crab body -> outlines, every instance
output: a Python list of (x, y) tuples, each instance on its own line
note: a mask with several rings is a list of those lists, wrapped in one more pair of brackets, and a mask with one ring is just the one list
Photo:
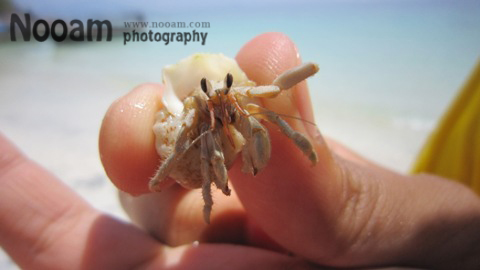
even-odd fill
[[(269, 133), (261, 123), (261, 118), (276, 124), (285, 135), (290, 138), (305, 155), (315, 164), (317, 159), (313, 146), (306, 137), (295, 131), (277, 114), (259, 106), (257, 101), (258, 97), (274, 97), (281, 91), (289, 88), (317, 72), (319, 68), (314, 64), (304, 64), (281, 75), (269, 86), (257, 86), (247, 78), (234, 61), (221, 55), (198, 54), (184, 60), (175, 66), (169, 66), (164, 71), (164, 82), (167, 88), (163, 99), (164, 107), (157, 114), (156, 122), (153, 129), (156, 136), (156, 149), (163, 162), (149, 184), (152, 191), (159, 191), (160, 184), (168, 177), (173, 179), (184, 187), (190, 189), (201, 188), (204, 201), (204, 218), (208, 224), (212, 206), (211, 187), (212, 183), (226, 195), (230, 194), (227, 172), (233, 163), (238, 154), (242, 154), (243, 172), (255, 175), (267, 165), (271, 153)], [(185, 77), (194, 73), (192, 78)]]
[[(169, 173), (169, 177), (174, 179), (185, 188), (193, 189), (201, 187), (203, 180), (201, 171), (202, 141), (200, 135), (206, 136), (205, 132), (210, 131), (215, 138), (215, 141), (222, 150), (224, 160), (223, 162), (227, 169), (230, 168), (245, 141), (243, 137), (231, 124), (227, 126), (234, 144), (233, 145), (227, 137), (221, 124), (217, 122), (213, 130), (210, 130), (211, 121), (207, 105), (207, 101), (203, 92), (197, 91), (189, 97), (185, 99), (184, 104), (185, 113), (179, 116), (173, 115), (165, 108), (158, 112), (154, 130), (157, 140), (157, 150), (162, 160), (166, 160), (174, 152), (175, 144), (178, 138), (179, 132), (182, 127), (188, 140), (184, 154)], [(200, 138), (193, 145), (192, 141), (196, 138)], [(218, 118), (214, 120), (218, 121)]]

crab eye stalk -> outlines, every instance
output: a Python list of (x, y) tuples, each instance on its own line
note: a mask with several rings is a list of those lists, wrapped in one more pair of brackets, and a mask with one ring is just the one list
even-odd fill
[(225, 93), (226, 95), (229, 91), (233, 83), (233, 76), (229, 73), (228, 72), (225, 78)]
[(207, 94), (208, 97), (208, 90), (206, 78), (202, 78), (201, 81), (201, 88), (204, 93)]

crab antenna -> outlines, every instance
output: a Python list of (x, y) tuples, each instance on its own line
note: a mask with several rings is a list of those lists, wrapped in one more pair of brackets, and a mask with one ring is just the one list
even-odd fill
[(183, 149), (181, 153), (179, 154), (183, 155), (184, 154), (193, 146), (204, 136), (209, 132), (211, 131), (209, 130), (205, 130), (207, 131), (204, 131), (199, 135), (192, 141), (188, 144), (184, 150)]
[(286, 118), (290, 118), (298, 120), (314, 126), (316, 126), (316, 124), (315, 123), (304, 119), (299, 117), (288, 115), (277, 113), (274, 112), (265, 108), (259, 106), (255, 104), (247, 104), (247, 110), (249, 113), (248, 117), (249, 116), (260, 115), (271, 113), (273, 113), (279, 116), (285, 117)]
[[(318, 126), (315, 123), (299, 117), (283, 114), (273, 112), (277, 115), (280, 116), (287, 118), (289, 118), (301, 121), (313, 126)], [(253, 113), (251, 113), (247, 116), (262, 115), (266, 114), (269, 112), (257, 112)]]

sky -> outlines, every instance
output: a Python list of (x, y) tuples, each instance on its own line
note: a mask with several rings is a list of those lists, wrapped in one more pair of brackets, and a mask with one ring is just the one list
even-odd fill
[(300, 0), (296, 1), (280, 0), (246, 0), (231, 2), (219, 0), (187, 1), (189, 0), (163, 1), (141, 0), (136, 1), (114, 0), (87, 0), (83, 1), (73, 0), (12, 0), (15, 5), (21, 9), (37, 13), (41, 16), (75, 17), (79, 18), (98, 15), (117, 16), (127, 15), (132, 12), (153, 13), (164, 13), (175, 12), (179, 14), (201, 12), (206, 16), (221, 12), (242, 12), (246, 13), (259, 9), (265, 12), (270, 10), (281, 9), (293, 10), (307, 8), (318, 8), (332, 6), (339, 6), (343, 5), (348, 6), (368, 7), (369, 6), (402, 8), (409, 7), (420, 7), (427, 6), (432, 7), (445, 6), (473, 8), (480, 12), (480, 8), (479, 1), (471, 0), (441, 0), (437, 1), (433, 0), (321, 0), (317, 1), (313, 0)]

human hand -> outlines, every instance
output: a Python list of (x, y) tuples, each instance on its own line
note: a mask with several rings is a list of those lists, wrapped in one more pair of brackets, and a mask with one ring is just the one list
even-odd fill
[[(311, 167), (307, 159), (273, 127), (267, 124), (272, 139), (272, 158), (266, 168), (254, 178), (240, 172), (240, 164), (236, 163), (229, 173), (235, 191), (232, 196), (214, 195), (215, 202), (211, 224), (207, 226), (202, 219), (202, 202), (199, 190), (186, 190), (175, 185), (161, 193), (151, 194), (136, 198), (124, 195), (123, 201), (132, 218), (143, 227), (153, 231), (156, 239), (130, 225), (118, 221), (92, 208), (49, 173), (24, 157), (4, 138), (0, 136), (0, 244), (23, 269), (128, 269), (136, 267), (148, 268), (181, 269), (200, 267), (211, 269), (228, 267), (274, 269), (288, 266), (302, 268), (311, 267), (304, 260), (320, 265), (343, 266), (403, 265), (439, 268), (479, 268), (479, 245), (480, 205), (478, 197), (461, 185), (432, 176), (404, 176), (389, 171), (364, 160), (332, 141), (325, 142), (315, 129), (301, 122), (288, 121), (294, 128), (308, 135), (315, 145), (319, 159), (317, 166)], [(151, 129), (155, 113), (160, 105), (161, 85), (148, 84), (138, 88), (112, 105), (104, 120), (100, 137), (101, 157), (109, 177), (122, 190), (135, 194), (148, 193), (148, 181), (159, 162), (154, 149)], [(237, 60), (250, 78), (260, 83), (267, 83), (279, 73), (299, 63), (294, 45), (284, 36), (277, 34), (265, 34), (251, 41), (239, 53)], [(304, 83), (290, 94), (266, 101), (265, 105), (274, 111), (313, 120)], [(221, 243), (191, 245), (194, 240)], [(292, 253), (298, 257), (286, 256), (285, 252)], [(227, 243), (239, 243), (244, 245), (231, 245)]]
[[(480, 266), (479, 246), (480, 234), (480, 199), (464, 186), (430, 175), (407, 176), (396, 173), (367, 161), (331, 140), (326, 142), (315, 127), (300, 121), (285, 119), (297, 130), (307, 135), (315, 145), (319, 161), (315, 167), (274, 127), (267, 123), (272, 141), (272, 157), (267, 167), (255, 177), (241, 173), (239, 161), (228, 171), (234, 190), (232, 197), (224, 197), (219, 191), (214, 194), (215, 203), (210, 225), (205, 225), (201, 216), (203, 204), (199, 190), (186, 190), (176, 185), (162, 192), (135, 198), (124, 193), (121, 198), (125, 208), (133, 220), (164, 243), (175, 246), (195, 241), (240, 243), (249, 246), (256, 246), (281, 252), (290, 252), (317, 264), (344, 267), (361, 266), (405, 265), (422, 267), (449, 268), (453, 267), (474, 268)], [(100, 144), (105, 167), (112, 181), (123, 190), (132, 194), (148, 193), (148, 180), (158, 165), (152, 130), (155, 112), (160, 108), (161, 85), (150, 84), (141, 86), (115, 103), (108, 112), (102, 130)], [(301, 63), (295, 45), (282, 34), (269, 33), (257, 37), (242, 48), (236, 59), (249, 78), (260, 84), (269, 84), (278, 74)], [(273, 99), (264, 100), (264, 105), (273, 111), (314, 121), (306, 84), (303, 82), (290, 92)]]

